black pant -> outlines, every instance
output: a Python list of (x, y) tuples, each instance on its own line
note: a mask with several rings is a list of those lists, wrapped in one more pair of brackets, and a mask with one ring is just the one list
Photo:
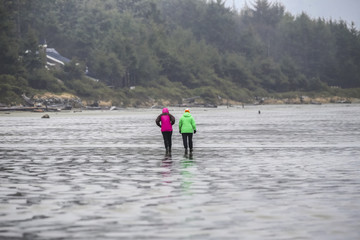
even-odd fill
[(182, 133), (183, 143), (185, 149), (189, 149), (187, 148), (193, 149), (193, 140), (192, 142), (193, 133)]
[(165, 148), (167, 149), (167, 148), (171, 149), (172, 143), (171, 139), (172, 137), (172, 131), (164, 131), (166, 132), (162, 132), (163, 137), (164, 141)]

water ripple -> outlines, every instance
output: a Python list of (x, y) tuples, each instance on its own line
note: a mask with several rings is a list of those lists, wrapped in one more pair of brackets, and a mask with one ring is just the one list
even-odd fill
[[(193, 154), (184, 154), (181, 144), (181, 136), (174, 130), (172, 156), (165, 155), (161, 135), (154, 121), (159, 111), (153, 110), (110, 112), (58, 113), (45, 120), (39, 115), (31, 113), (18, 113), (1, 116), (0, 143), (0, 238), (5, 239), (243, 239), (360, 239), (360, 227), (360, 146), (360, 105), (347, 106), (339, 105), (302, 106), (261, 106), (261, 115), (257, 107), (206, 110), (202, 109), (191, 110), (198, 124), (198, 131), (194, 138), (195, 150)], [(170, 109), (177, 118), (182, 114), (182, 109)]]

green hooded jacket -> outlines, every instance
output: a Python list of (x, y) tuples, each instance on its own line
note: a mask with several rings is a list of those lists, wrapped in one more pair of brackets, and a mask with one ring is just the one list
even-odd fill
[(192, 133), (196, 130), (196, 126), (195, 121), (191, 114), (189, 112), (185, 112), (181, 118), (180, 117), (179, 124), (179, 131), (182, 133)]

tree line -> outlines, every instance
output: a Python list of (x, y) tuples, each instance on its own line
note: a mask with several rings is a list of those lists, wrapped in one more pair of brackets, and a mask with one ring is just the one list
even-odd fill
[[(123, 102), (130, 98), (145, 99), (150, 98), (180, 101), (183, 97), (200, 96), (207, 101), (215, 101), (219, 98), (227, 98), (243, 102), (253, 96), (264, 96), (273, 93), (320, 91), (331, 91), (331, 87), (352, 88), (360, 88), (360, 34), (353, 23), (320, 19), (311, 19), (306, 13), (296, 16), (289, 14), (283, 5), (266, 0), (255, 0), (239, 11), (225, 6), (225, 1), (185, 0), (79, 0), (75, 1), (61, 0), (0, 0), (0, 84), (1, 102), (8, 103), (17, 99), (21, 93), (32, 93), (45, 90), (55, 92), (70, 91), (82, 97), (105, 99), (116, 98)], [(73, 60), (62, 69), (50, 70), (45, 69), (46, 58), (39, 48), (39, 44), (46, 40), (48, 46), (55, 48), (63, 55)], [(95, 83), (84, 77), (85, 65), (89, 70), (89, 74), (100, 81)], [(133, 92), (128, 89), (132, 86), (137, 86)]]

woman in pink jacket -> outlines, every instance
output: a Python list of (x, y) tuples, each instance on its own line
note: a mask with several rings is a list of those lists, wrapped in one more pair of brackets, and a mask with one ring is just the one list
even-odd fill
[(171, 141), (173, 129), (172, 130), (172, 125), (174, 125), (175, 121), (175, 117), (169, 113), (169, 112), (168, 108), (163, 108), (162, 112), (163, 113), (159, 115), (156, 120), (156, 124), (160, 127), (161, 127), (161, 131), (163, 136), (165, 148), (166, 148), (166, 153), (168, 154), (172, 153), (171, 152), (172, 141)]

